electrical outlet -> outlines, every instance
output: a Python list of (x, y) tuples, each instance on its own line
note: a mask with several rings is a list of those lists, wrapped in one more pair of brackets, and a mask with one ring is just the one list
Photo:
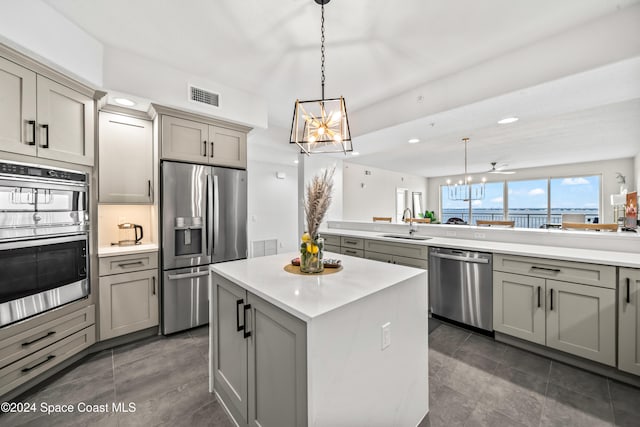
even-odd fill
[(384, 324), (383, 324), (381, 328), (382, 332), (382, 345), (381, 349), (383, 350), (391, 345), (391, 324), (392, 323), (388, 322)]
[(456, 236), (456, 232), (454, 231), (447, 230), (446, 232), (446, 236), (449, 237), (454, 237)]
[(485, 238), (486, 237), (485, 233), (477, 232), (474, 233), (474, 238), (481, 239)]

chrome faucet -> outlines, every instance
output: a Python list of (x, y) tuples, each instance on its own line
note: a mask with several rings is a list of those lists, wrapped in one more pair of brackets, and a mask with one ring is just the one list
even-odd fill
[(405, 217), (407, 210), (409, 213), (409, 232), (410, 236), (413, 236), (413, 232), (414, 234), (417, 230), (417, 225), (416, 227), (413, 223), (412, 212), (410, 208), (405, 208), (404, 212), (403, 213), (403, 218), (406, 218), (406, 215)]

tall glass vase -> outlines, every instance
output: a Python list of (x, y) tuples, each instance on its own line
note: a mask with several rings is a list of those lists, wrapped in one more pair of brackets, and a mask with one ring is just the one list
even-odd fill
[(306, 233), (303, 236), (300, 250), (301, 254), (300, 259), (300, 271), (304, 273), (319, 273), (324, 270), (323, 257), (324, 238), (318, 236), (312, 237)]

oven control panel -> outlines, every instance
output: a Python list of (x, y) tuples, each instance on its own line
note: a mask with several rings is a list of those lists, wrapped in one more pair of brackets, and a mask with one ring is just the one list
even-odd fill
[(71, 181), (83, 183), (87, 183), (87, 178), (86, 174), (82, 173), (64, 170), (46, 168), (24, 164), (0, 162), (0, 174), (28, 177), (44, 178), (65, 181)]

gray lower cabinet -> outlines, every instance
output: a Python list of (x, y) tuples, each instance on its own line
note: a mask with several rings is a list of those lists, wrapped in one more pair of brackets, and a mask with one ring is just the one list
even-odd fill
[(640, 375), (640, 269), (620, 268), (619, 273), (618, 304), (619, 333), (618, 348), (618, 368), (623, 371), (631, 373), (636, 375)]
[(213, 365), (214, 389), (239, 426), (284, 427), (303, 427), (307, 425), (307, 410), (306, 323), (296, 318), (217, 274), (212, 274), (213, 304)]
[[(556, 349), (611, 366), (616, 366), (615, 291), (614, 287), (615, 267), (549, 260), (504, 255), (494, 255), (493, 297), (495, 331)], [(585, 283), (573, 283), (557, 280), (555, 278), (582, 277)], [(495, 271), (496, 267), (510, 272)]]
[(374, 240), (364, 240), (364, 258), (395, 264), (419, 268), (424, 269), (428, 269), (428, 247), (424, 245), (398, 243)]

